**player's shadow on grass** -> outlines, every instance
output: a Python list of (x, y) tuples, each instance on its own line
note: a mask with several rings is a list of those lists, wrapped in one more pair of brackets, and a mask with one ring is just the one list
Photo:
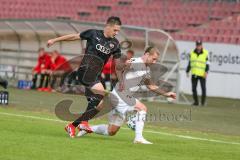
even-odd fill
[[(57, 103), (55, 107), (55, 115), (60, 119), (64, 121), (73, 121), (80, 117), (81, 116), (83, 112), (76, 114), (78, 113), (72, 113), (70, 110), (71, 107), (73, 103), (73, 100), (66, 99)], [(117, 98), (112, 94), (109, 95), (104, 97), (103, 102), (102, 109), (100, 111), (94, 118), (102, 117), (102, 116), (107, 114), (113, 110), (118, 103), (118, 98)], [(91, 113), (91, 110), (90, 110), (85, 114)]]

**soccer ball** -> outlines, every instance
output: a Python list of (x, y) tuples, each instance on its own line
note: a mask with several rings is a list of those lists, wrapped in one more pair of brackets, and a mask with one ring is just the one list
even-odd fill
[(174, 103), (175, 99), (174, 99), (170, 97), (168, 97), (167, 100), (168, 103)]
[(127, 126), (134, 131), (135, 131), (136, 125), (136, 115), (134, 114), (135, 115), (130, 115), (128, 118), (127, 122)]

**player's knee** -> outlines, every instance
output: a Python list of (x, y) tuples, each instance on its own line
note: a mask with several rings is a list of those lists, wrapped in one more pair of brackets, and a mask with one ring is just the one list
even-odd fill
[(143, 111), (147, 112), (147, 107), (142, 103), (138, 101), (137, 102), (135, 108), (137, 111)]
[(147, 112), (147, 108), (144, 104), (142, 110), (146, 112)]
[(120, 127), (114, 125), (110, 125), (108, 128), (108, 132), (109, 136), (113, 136), (117, 134), (117, 133), (120, 128)]
[(147, 112), (147, 107), (143, 104), (142, 103), (139, 107), (139, 111), (143, 111)]
[(111, 130), (109, 131), (108, 132), (109, 136), (113, 136), (117, 134), (117, 131), (115, 130)]

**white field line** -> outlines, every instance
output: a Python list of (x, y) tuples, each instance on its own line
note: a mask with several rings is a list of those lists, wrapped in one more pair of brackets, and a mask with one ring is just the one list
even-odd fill
[[(240, 143), (236, 142), (232, 142), (220, 140), (212, 139), (197, 137), (190, 136), (184, 135), (175, 134), (163, 132), (155, 131), (146, 130), (143, 132), (157, 134), (168, 136), (172, 136), (184, 139), (197, 140), (201, 141), (205, 141), (219, 143), (225, 144), (240, 145)], [(65, 121), (54, 119), (39, 117), (35, 116), (31, 116), (18, 114), (14, 114), (10, 113), (0, 112), (0, 115), (10, 116), (21, 117), (25, 118), (41, 120), (48, 121), (58, 122), (62, 123), (66, 123)], [(123, 129), (127, 129), (129, 128), (121, 127)]]

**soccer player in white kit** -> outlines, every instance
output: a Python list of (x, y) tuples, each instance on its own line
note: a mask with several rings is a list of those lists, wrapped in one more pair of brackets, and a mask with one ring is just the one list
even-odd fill
[(144, 122), (146, 118), (147, 108), (144, 104), (140, 102), (137, 98), (133, 97), (134, 90), (135, 90), (144, 83), (148, 89), (156, 93), (167, 97), (176, 98), (176, 94), (172, 92), (168, 92), (166, 93), (153, 83), (150, 78), (150, 70), (149, 65), (156, 63), (159, 57), (160, 53), (158, 49), (154, 47), (148, 47), (144, 53), (142, 57), (137, 58), (133, 58), (126, 61), (126, 65), (124, 70), (123, 77), (124, 90), (118, 91), (118, 83), (115, 88), (110, 94), (110, 99), (113, 109), (109, 114), (109, 124), (103, 124), (86, 127), (82, 124), (79, 125), (80, 133), (79, 131), (78, 136), (82, 136), (88, 133), (94, 133), (108, 136), (112, 136), (116, 134), (124, 122), (128, 113), (132, 113), (136, 114), (135, 123), (135, 136), (134, 143), (149, 144), (153, 144), (144, 138), (142, 133), (144, 126)]

